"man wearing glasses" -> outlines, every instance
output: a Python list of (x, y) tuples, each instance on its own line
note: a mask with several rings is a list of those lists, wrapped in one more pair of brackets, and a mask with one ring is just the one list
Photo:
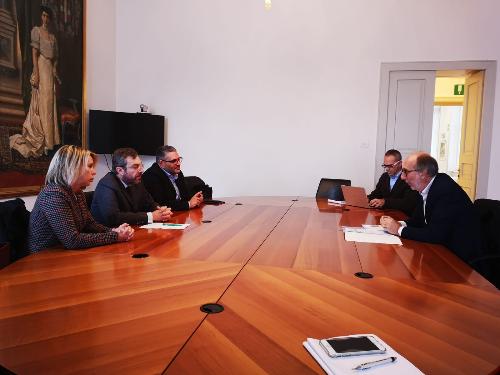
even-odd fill
[(151, 167), (147, 169), (143, 176), (143, 181), (146, 188), (157, 202), (163, 205), (170, 207), (175, 211), (187, 210), (199, 206), (203, 201), (203, 193), (200, 191), (191, 196), (186, 186), (181, 168), (182, 157), (180, 157), (177, 151), (173, 146), (165, 145), (158, 149), (156, 155), (156, 162)]
[(368, 196), (370, 207), (388, 209), (395, 209), (403, 211), (408, 215), (411, 215), (419, 199), (418, 193), (412, 190), (408, 185), (401, 177), (402, 165), (401, 154), (398, 150), (390, 149), (385, 153), (383, 167), (385, 171), (381, 176), (375, 188)]
[(91, 210), (92, 214), (97, 221), (105, 225), (113, 227), (124, 223), (128, 223), (132, 225), (138, 225), (156, 222), (164, 222), (169, 220), (172, 215), (170, 208), (160, 205), (154, 201), (141, 182), (143, 171), (143, 165), (141, 160), (136, 151), (131, 148), (121, 148), (114, 151), (112, 158), (112, 171), (105, 175), (99, 182), (94, 193), (91, 206)]
[(451, 250), (465, 261), (470, 261), (480, 254), (480, 237), (479, 220), (473, 208), (473, 204), (462, 188), (450, 177), (446, 174), (438, 172), (438, 165), (436, 160), (426, 153), (420, 152), (411, 155), (403, 162), (402, 177), (412, 189), (418, 191), (422, 197), (422, 203), (417, 206), (412, 216), (407, 221), (397, 221), (388, 216), (381, 216), (380, 224), (391, 233), (409, 239), (425, 242), (442, 244)]

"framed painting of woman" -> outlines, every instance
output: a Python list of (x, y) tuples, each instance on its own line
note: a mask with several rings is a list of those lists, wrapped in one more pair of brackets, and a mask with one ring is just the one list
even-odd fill
[(64, 144), (82, 145), (85, 133), (84, 112), (84, 88), (85, 0), (0, 0), (0, 86), (0, 198), (37, 194), (42, 184), (52, 155)]

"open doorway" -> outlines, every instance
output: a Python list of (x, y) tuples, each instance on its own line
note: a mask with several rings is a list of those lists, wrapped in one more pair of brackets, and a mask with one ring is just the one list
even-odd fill
[(436, 71), (435, 88), (432, 130), (431, 155), (437, 160), (440, 171), (449, 175), (458, 182), (461, 133), (465, 85), (465, 72), (461, 71)]
[(458, 70), (460, 71), (436, 71), (433, 117), (431, 149), (431, 154), (438, 162), (440, 171), (449, 175), (463, 188), (473, 201), (476, 197), (477, 174), (480, 143), (484, 71), (480, 70), (468, 71)]
[[(380, 167), (385, 150), (392, 148), (398, 149), (405, 155), (420, 150), (429, 152), (441, 161), (440, 170), (453, 176), (472, 199), (487, 197), (488, 179), (490, 164), (491, 136), (493, 128), (493, 115), (496, 75), (496, 61), (444, 61), (433, 62), (381, 63), (380, 96), (374, 178), (382, 173)], [(452, 87), (455, 91), (455, 84), (459, 85), (459, 92), (464, 95), (436, 95), (442, 97), (454, 98), (455, 102), (447, 101), (446, 105), (435, 98), (435, 86), (437, 78), (459, 78), (465, 77), (463, 89), (460, 83), (454, 83)], [(433, 128), (433, 120), (448, 123), (443, 129)], [(460, 135), (458, 128), (460, 122)]]

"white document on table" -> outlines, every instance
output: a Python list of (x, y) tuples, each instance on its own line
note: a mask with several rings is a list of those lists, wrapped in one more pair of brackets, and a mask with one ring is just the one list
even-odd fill
[(342, 229), (345, 233), (350, 232), (360, 233), (373, 234), (378, 234), (382, 235), (389, 234), (387, 231), (385, 231), (383, 227), (378, 225), (373, 225), (363, 224), (363, 226), (361, 227), (353, 227), (343, 226)]
[[(303, 345), (328, 375), (358, 374), (361, 375), (365, 374), (376, 375), (404, 375), (423, 374), (419, 369), (389, 346), (376, 335), (372, 335), (381, 343), (385, 346), (387, 350), (384, 354), (359, 355), (335, 358), (328, 356), (326, 352), (320, 345), (319, 340), (310, 338), (303, 342)], [(354, 370), (355, 367), (363, 363), (374, 361), (395, 356), (397, 358), (395, 362), (385, 364), (373, 367), (367, 370)]]
[(377, 230), (381, 231), (385, 231), (385, 229), (381, 226), (383, 225), (375, 224), (362, 224), (362, 227), (365, 229)]
[(344, 206), (345, 205), (345, 201), (343, 200), (338, 200), (328, 199), (328, 205), (340, 206)]
[(385, 231), (381, 226), (364, 224), (363, 227), (343, 227), (346, 242), (347, 241), (361, 242), (368, 243), (374, 243), (389, 244), (402, 245), (401, 239), (397, 236), (391, 234)]
[(166, 223), (153, 223), (145, 225), (144, 225), (139, 228), (150, 229), (161, 229), (166, 230), (164, 229), (171, 230), (182, 230), (188, 227), (191, 224), (186, 224)]
[(361, 233), (357, 232), (345, 232), (345, 241), (351, 241), (369, 243), (391, 244), (398, 245), (403, 245), (399, 237), (394, 235), (388, 234)]

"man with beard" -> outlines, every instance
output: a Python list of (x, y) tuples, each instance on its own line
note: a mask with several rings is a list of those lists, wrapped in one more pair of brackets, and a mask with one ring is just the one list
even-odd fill
[(169, 220), (172, 215), (170, 208), (158, 205), (147, 191), (141, 181), (142, 175), (144, 170), (142, 162), (139, 156), (135, 150), (131, 148), (119, 148), (113, 153), (112, 160), (112, 171), (105, 175), (99, 182), (94, 193), (91, 208), (92, 214), (97, 221), (105, 225), (114, 226), (126, 223), (133, 225), (138, 225), (155, 222), (164, 222)]

